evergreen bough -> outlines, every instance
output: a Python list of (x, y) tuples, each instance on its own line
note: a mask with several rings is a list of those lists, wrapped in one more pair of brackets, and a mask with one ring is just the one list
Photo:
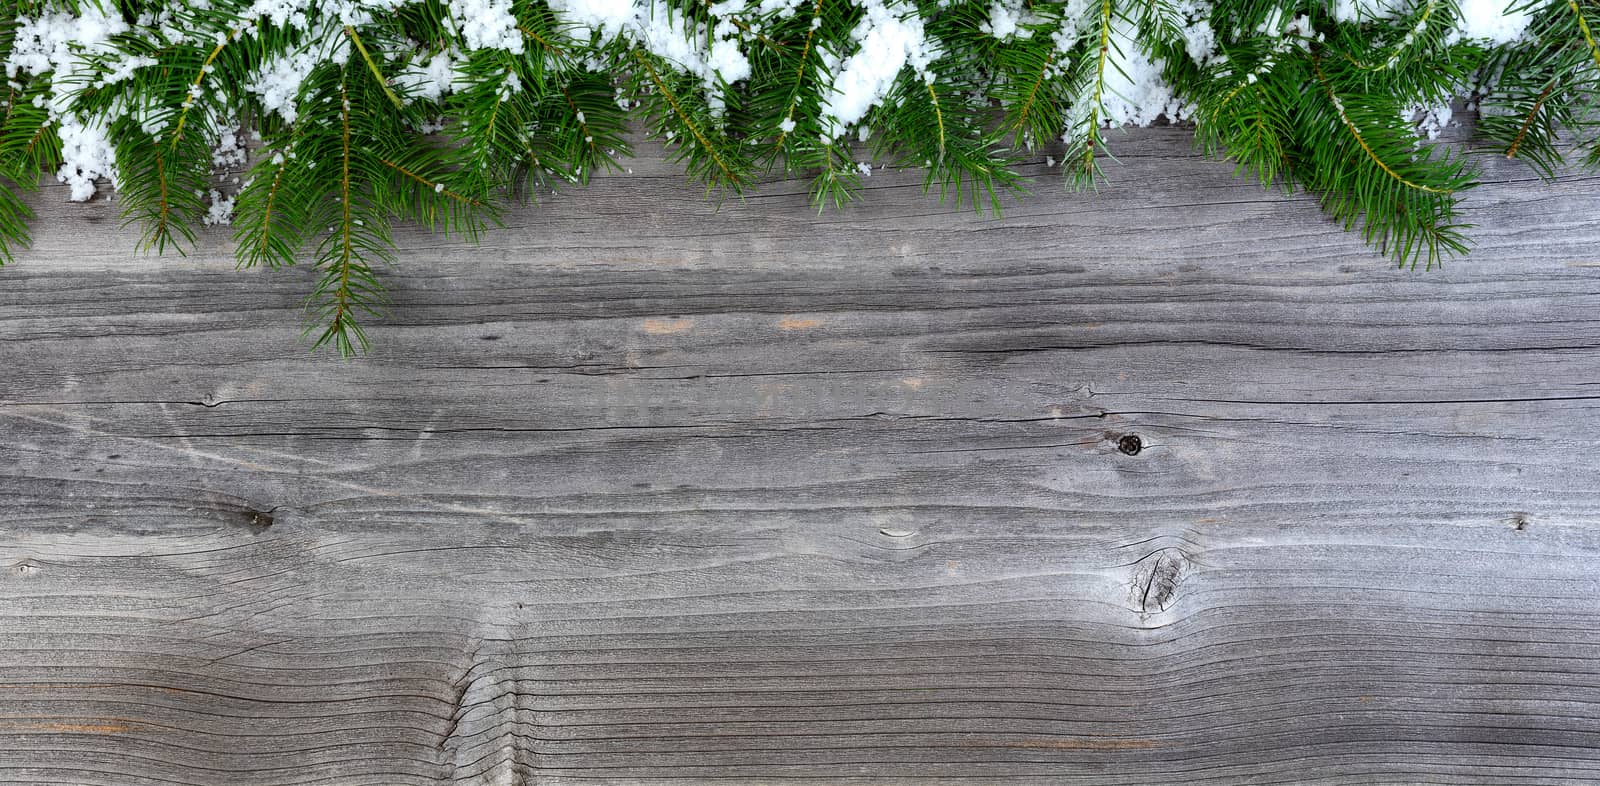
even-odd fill
[[(145, 248), (181, 252), (230, 206), (240, 262), (244, 266), (313, 263), (320, 272), (309, 301), (316, 343), (350, 355), (368, 344), (360, 322), (384, 303), (378, 271), (395, 256), (391, 229), (398, 220), (473, 239), (495, 222), (501, 206), (556, 183), (581, 183), (630, 154), (625, 129), (635, 117), (709, 193), (725, 198), (770, 173), (808, 177), (816, 207), (844, 205), (861, 189), (860, 143), (875, 162), (923, 168), (941, 197), (998, 211), (1002, 195), (1023, 188), (1015, 166), (1043, 144), (1063, 141), (1065, 184), (1092, 190), (1110, 157), (1106, 129), (1157, 115), (1193, 123), (1199, 148), (1263, 182), (1315, 193), (1328, 213), (1404, 266), (1431, 266), (1467, 248), (1456, 208), (1476, 176), (1472, 159), (1419, 137), (1416, 114), (1466, 98), (1481, 108), (1472, 147), (1525, 161), (1550, 178), (1574, 151), (1586, 167), (1600, 167), (1595, 100), (1600, 76), (1600, 7), (1592, 0), (1518, 0), (1490, 16), (1515, 28), (1503, 37), (1463, 35), (1482, 0), (1064, 0), (176, 0), (7, 0), (0, 14), (0, 51), (9, 77), (0, 140), (0, 263), (29, 241), (27, 193), (45, 170), (73, 183), (75, 199), (92, 194), (94, 176), (111, 176), (127, 218), (142, 227)], [(251, 135), (251, 165), (235, 196), (218, 191), (219, 141)]]

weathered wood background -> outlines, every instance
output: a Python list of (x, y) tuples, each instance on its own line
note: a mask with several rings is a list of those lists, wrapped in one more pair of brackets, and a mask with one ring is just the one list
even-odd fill
[(922, 196), (916, 174), (874, 174), (864, 203), (817, 217), (798, 183), (776, 183), (716, 210), (650, 147), (626, 174), (516, 213), (478, 249), (414, 235), (390, 281), (397, 301), (368, 358), (344, 363), (299, 343), (299, 303), (312, 271), (234, 271), (223, 231), (186, 258), (136, 258), (113, 205), (42, 198), (37, 248), (0, 273), (0, 774), (4, 783), (204, 786), (643, 783), (1532, 784), (1600, 783), (1600, 179), (1575, 175), (1543, 185), (1521, 166), (1493, 160), (1471, 202), (1476, 254), (1433, 273), (1399, 271), (1322, 218), (1310, 197), (1270, 194), (1193, 154), (1181, 130), (1131, 135), (1099, 196), (1065, 194), (1041, 163), (1036, 194), (994, 221)]

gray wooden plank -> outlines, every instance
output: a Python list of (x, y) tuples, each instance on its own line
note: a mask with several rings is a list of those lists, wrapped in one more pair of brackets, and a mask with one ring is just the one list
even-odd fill
[(875, 173), (865, 202), (841, 213), (811, 214), (801, 184), (780, 182), (714, 210), (649, 148), (631, 172), (516, 213), (478, 249), (409, 234), (373, 355), (352, 363), (309, 354), (294, 336), (308, 270), (234, 271), (222, 232), (181, 260), (134, 256), (110, 205), (42, 202), (38, 247), (0, 278), (0, 782), (67, 784), (1053, 783), (1600, 783), (1597, 423), (1597, 178), (1575, 174), (1544, 185), (1513, 164), (1493, 161), (1472, 201), (1477, 253), (1432, 273), (1393, 270), (1319, 216), (1311, 199), (1270, 194), (1191, 154), (1179, 130), (1129, 134), (1103, 194), (1071, 196), (1046, 180), (998, 221), (936, 204), (911, 173)]

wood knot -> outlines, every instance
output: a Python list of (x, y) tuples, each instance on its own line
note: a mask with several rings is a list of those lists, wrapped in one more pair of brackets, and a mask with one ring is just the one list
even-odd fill
[(1144, 446), (1141, 437), (1135, 434), (1124, 434), (1117, 441), (1118, 450), (1123, 454), (1131, 456), (1138, 455), (1142, 450)]
[(1134, 606), (1142, 616), (1163, 612), (1174, 603), (1178, 586), (1188, 570), (1189, 560), (1186, 554), (1177, 548), (1164, 548), (1147, 555), (1136, 563), (1132, 590)]
[(262, 534), (275, 523), (275, 512), (279, 509), (275, 507), (268, 510), (259, 510), (249, 507), (244, 507), (236, 513), (240, 524), (246, 527), (253, 534)]

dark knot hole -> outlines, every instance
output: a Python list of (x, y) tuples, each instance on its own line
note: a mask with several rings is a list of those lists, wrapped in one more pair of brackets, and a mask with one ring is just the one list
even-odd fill
[(1118, 450), (1122, 453), (1131, 456), (1139, 454), (1143, 448), (1143, 444), (1142, 440), (1138, 435), (1132, 434), (1128, 434), (1120, 437), (1117, 442)]

